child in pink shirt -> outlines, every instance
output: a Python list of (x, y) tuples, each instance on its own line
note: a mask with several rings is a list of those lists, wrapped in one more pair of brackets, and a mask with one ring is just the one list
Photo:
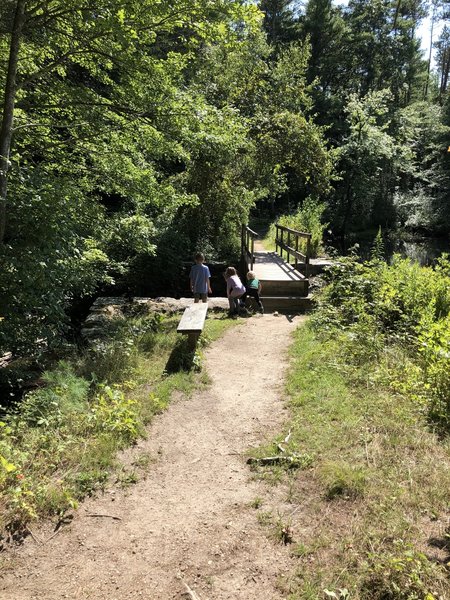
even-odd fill
[(227, 286), (227, 296), (229, 301), (230, 315), (239, 314), (240, 303), (241, 304), (240, 300), (246, 293), (246, 288), (242, 283), (234, 267), (227, 267), (225, 274), (225, 278)]

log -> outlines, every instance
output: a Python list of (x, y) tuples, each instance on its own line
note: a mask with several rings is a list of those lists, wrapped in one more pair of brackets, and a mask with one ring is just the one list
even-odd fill
[(311, 461), (310, 457), (306, 455), (286, 455), (281, 455), (257, 458), (251, 457), (247, 459), (247, 464), (254, 465), (266, 466), (271, 465), (287, 465), (292, 468), (300, 467), (304, 467), (308, 465)]

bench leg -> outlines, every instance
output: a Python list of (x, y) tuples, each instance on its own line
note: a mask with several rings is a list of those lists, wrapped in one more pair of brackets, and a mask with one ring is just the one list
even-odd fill
[(188, 349), (192, 351), (194, 351), (196, 348), (200, 333), (189, 333), (188, 336)]

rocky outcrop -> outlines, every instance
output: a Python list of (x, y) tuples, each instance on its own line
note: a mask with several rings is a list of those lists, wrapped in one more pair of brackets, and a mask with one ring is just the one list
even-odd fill
[[(129, 316), (136, 316), (148, 314), (152, 312), (167, 314), (171, 314), (184, 311), (184, 309), (194, 303), (193, 298), (183, 298), (177, 299), (168, 297), (148, 298), (138, 297), (130, 299), (122, 297), (99, 297), (92, 306), (81, 331), (82, 335), (87, 341), (91, 341), (101, 338), (108, 327), (113, 321), (126, 319)], [(208, 299), (208, 309), (214, 311), (228, 311), (228, 298), (216, 297)]]

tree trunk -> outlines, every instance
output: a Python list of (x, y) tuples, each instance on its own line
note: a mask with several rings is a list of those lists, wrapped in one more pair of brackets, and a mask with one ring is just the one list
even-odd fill
[(430, 39), (429, 56), (428, 58), (427, 73), (424, 92), (424, 100), (426, 100), (428, 95), (428, 91), (430, 75), (431, 65), (432, 54), (433, 42), (434, 24), (436, 19), (436, 2), (433, 2), (433, 8), (431, 18)]
[(11, 143), (14, 111), (17, 84), (16, 80), (21, 36), (25, 18), (25, 12), (26, 0), (17, 0), (17, 1), (11, 37), (7, 77), (5, 87), (4, 102), (2, 119), (0, 131), (0, 245), (4, 241), (7, 211), (7, 192), (8, 172), (10, 164), (9, 160)]
[(395, 13), (394, 20), (392, 28), (392, 31), (394, 31), (394, 35), (396, 35), (397, 26), (398, 18), (401, 6), (401, 0), (397, 0), (396, 4), (396, 8)]
[(351, 174), (348, 182), (346, 191), (345, 200), (345, 207), (343, 216), (342, 227), (342, 238), (344, 247), (345, 247), (348, 224), (349, 222), (353, 206), (353, 182), (354, 178), (353, 174)]
[(445, 48), (443, 52), (441, 72), (440, 98), (440, 103), (442, 106), (444, 96), (447, 89), (448, 81), (450, 70), (450, 46)]

